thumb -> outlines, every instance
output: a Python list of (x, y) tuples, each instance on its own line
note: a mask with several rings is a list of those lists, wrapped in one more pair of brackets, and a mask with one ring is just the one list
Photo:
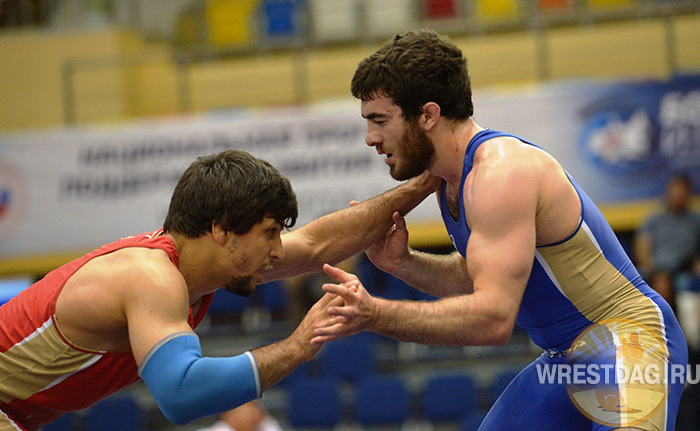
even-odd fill
[(394, 212), (392, 216), (394, 224), (396, 225), (396, 229), (400, 230), (404, 230), (406, 229), (406, 225), (405, 218), (397, 211), (395, 212)]

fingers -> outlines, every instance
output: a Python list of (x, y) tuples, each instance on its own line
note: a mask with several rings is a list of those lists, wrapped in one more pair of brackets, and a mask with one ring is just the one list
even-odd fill
[(345, 301), (344, 298), (341, 297), (336, 294), (330, 293), (326, 293), (323, 297), (328, 296), (329, 300), (324, 302), (326, 303), (324, 305), (326, 309), (327, 309), (334, 306), (340, 306), (344, 305)]
[(338, 281), (342, 283), (358, 280), (357, 276), (349, 273), (339, 268), (332, 266), (328, 264), (324, 264), (323, 269), (326, 274), (332, 277)]
[(337, 306), (329, 307), (326, 312), (331, 316), (336, 316), (341, 318), (346, 321), (355, 317), (356, 317), (356, 310), (350, 306), (339, 305)]
[(322, 344), (329, 341), (357, 333), (357, 330), (352, 330), (345, 325), (345, 322), (337, 323), (337, 324), (316, 328), (313, 333), (314, 337), (310, 340), (311, 344)]
[[(351, 334), (346, 334), (341, 331), (337, 329), (335, 331), (322, 331), (322, 333), (317, 334), (315, 330), (312, 339), (311, 337), (310, 343), (313, 345), (318, 345), (326, 343), (326, 342), (341, 338), (345, 336)], [(336, 327), (337, 328), (337, 324), (326, 328)]]
[(346, 335), (349, 335), (347, 325), (348, 321), (347, 317), (331, 312), (341, 308), (342, 302), (342, 298), (336, 296), (335, 299), (341, 300), (339, 304), (330, 307), (326, 309), (327, 317), (316, 324), (312, 331), (310, 343), (313, 345), (318, 345)]
[(395, 229), (400, 230), (406, 230), (406, 224), (405, 219), (398, 211), (393, 213), (392, 217), (394, 222), (395, 228)]
[(353, 303), (358, 302), (354, 295), (359, 291), (358, 282), (354, 281), (346, 284), (340, 284), (326, 283), (322, 286), (322, 290), (327, 294), (333, 295), (340, 298), (344, 303)]
[(313, 332), (314, 336), (339, 336), (346, 335), (347, 329), (342, 322), (335, 324), (317, 328)]
[(341, 336), (314, 336), (309, 342), (313, 345), (321, 345), (325, 343), (336, 339), (341, 338)]
[(337, 284), (329, 283), (322, 284), (322, 290), (327, 294), (317, 303), (324, 308), (327, 318), (317, 321), (310, 341), (312, 345), (319, 345), (329, 341), (361, 331), (357, 316), (357, 305), (362, 302), (363, 292), (360, 281), (355, 275), (333, 266), (325, 264), (323, 268), (326, 273), (341, 283)]
[(320, 328), (314, 331), (314, 335), (310, 342), (313, 344), (319, 344), (348, 335), (348, 334), (343, 333), (341, 324), (328, 327)]
[[(316, 303), (323, 309), (322, 314), (318, 314), (315, 320), (308, 329), (311, 331), (310, 336), (310, 343), (313, 345), (319, 345), (336, 338), (343, 336), (342, 329), (348, 320), (345, 316), (330, 312), (341, 307), (345, 304), (343, 298), (334, 294), (328, 293)], [(325, 331), (320, 338), (316, 332), (322, 328), (332, 328), (332, 331)]]
[(339, 297), (336, 293), (326, 293), (311, 307), (316, 309), (321, 308), (326, 308), (331, 305), (342, 305), (344, 302), (343, 298)]
[(429, 191), (433, 192), (436, 190), (442, 185), (443, 179), (439, 177), (433, 176), (429, 171), (425, 171), (418, 177), (418, 181), (420, 181), (427, 185)]

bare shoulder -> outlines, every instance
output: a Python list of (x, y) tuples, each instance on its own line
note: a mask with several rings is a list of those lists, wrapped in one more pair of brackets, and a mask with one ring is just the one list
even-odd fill
[(128, 346), (128, 335), (126, 309), (131, 303), (156, 303), (181, 309), (185, 314), (188, 306), (188, 294), (184, 280), (176, 267), (169, 259), (167, 253), (161, 250), (136, 247), (129, 247), (95, 258), (83, 266), (68, 280), (57, 301), (56, 308), (56, 316), (61, 328), (69, 340), (82, 347), (97, 349), (117, 350)]
[(177, 268), (170, 260), (167, 253), (159, 249), (153, 249), (138, 247), (129, 247), (95, 258), (82, 268), (69, 280), (69, 284), (84, 288), (97, 287), (107, 293), (119, 296), (123, 294), (140, 294), (150, 290), (158, 290), (178, 283), (182, 278)]
[(469, 195), (465, 184), (465, 201), (469, 201), (477, 212), (495, 222), (497, 218), (491, 216), (500, 214), (512, 217), (531, 216), (536, 224), (537, 244), (547, 244), (559, 241), (569, 236), (576, 228), (580, 214), (580, 204), (578, 196), (564, 169), (554, 157), (542, 149), (510, 137), (503, 137), (488, 141), (480, 147), (475, 155), (474, 167), (467, 180), (470, 185)]
[(498, 206), (506, 199), (521, 197), (531, 194), (537, 190), (537, 183), (546, 162), (546, 153), (532, 146), (510, 137), (502, 137), (487, 141), (478, 148), (475, 154), (472, 168), (466, 179), (464, 189), (465, 201), (482, 205), (492, 202)]
[(511, 137), (499, 137), (485, 142), (476, 151), (472, 170), (467, 180), (473, 183), (482, 180), (487, 180), (492, 185), (496, 185), (500, 182), (520, 190), (539, 190), (554, 181), (564, 181), (568, 183), (563, 169), (559, 163), (554, 157), (544, 150)]
[(115, 277), (120, 278), (127, 282), (135, 282), (139, 284), (148, 284), (155, 288), (173, 283), (182, 279), (181, 274), (166, 252), (160, 249), (155, 249), (140, 247), (128, 247), (103, 256), (94, 261), (100, 271), (111, 272)]
[(499, 137), (487, 141), (478, 148), (475, 154), (474, 163), (475, 168), (482, 167), (487, 168), (494, 167), (509, 168), (504, 172), (519, 171), (529, 171), (540, 168), (547, 168), (558, 164), (555, 158), (541, 148), (526, 143), (512, 137)]

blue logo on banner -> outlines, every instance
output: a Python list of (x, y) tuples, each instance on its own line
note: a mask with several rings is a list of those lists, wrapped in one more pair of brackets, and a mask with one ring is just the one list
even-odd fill
[(606, 110), (595, 113), (586, 120), (580, 142), (582, 151), (593, 165), (610, 174), (633, 174), (648, 169), (660, 160), (654, 155), (658, 150), (658, 134), (649, 114), (641, 108), (636, 110)]
[[(611, 86), (600, 98), (582, 110), (583, 127), (579, 143), (579, 149), (589, 163), (603, 173), (620, 178), (624, 177), (636, 181), (643, 177), (647, 180), (662, 174), (661, 179), (673, 171), (690, 172), (696, 178), (700, 161), (700, 76), (684, 76), (665, 82), (649, 82)], [(699, 176), (692, 181), (700, 181)]]

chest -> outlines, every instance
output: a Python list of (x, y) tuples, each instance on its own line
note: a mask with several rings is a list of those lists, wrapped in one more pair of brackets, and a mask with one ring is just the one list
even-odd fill
[(461, 206), (460, 201), (460, 194), (458, 188), (445, 187), (445, 201), (448, 211), (453, 221), (459, 221), (460, 209)]
[(465, 257), (466, 251), (466, 247), (470, 234), (470, 230), (467, 225), (465, 216), (462, 215), (461, 204), (458, 193), (448, 194), (443, 188), (443, 195), (441, 198), (441, 213), (446, 230), (452, 243), (457, 251)]

